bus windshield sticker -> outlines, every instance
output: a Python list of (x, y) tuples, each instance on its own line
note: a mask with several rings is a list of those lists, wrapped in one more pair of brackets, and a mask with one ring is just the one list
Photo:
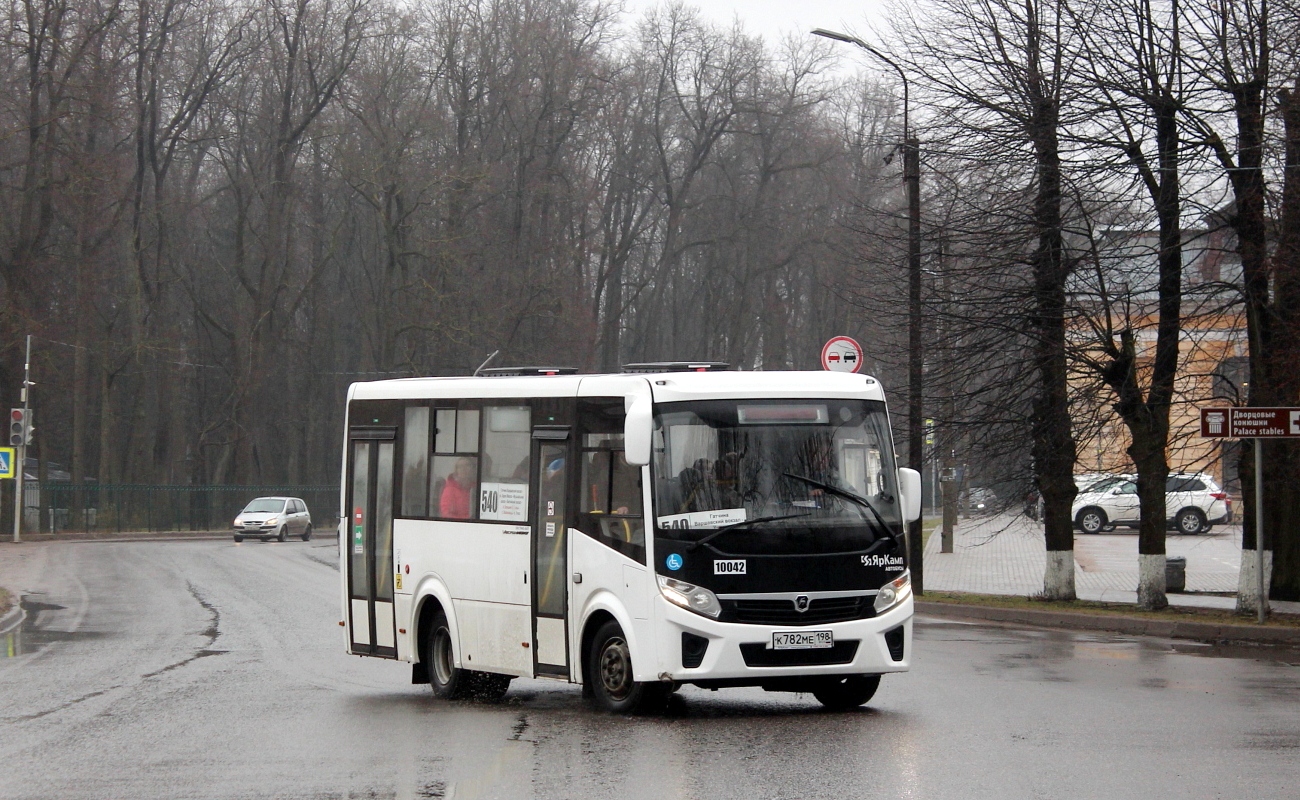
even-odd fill
[(668, 555), (665, 561), (665, 565), (669, 570), (674, 571), (680, 570), (684, 564), (684, 560), (682, 556), (676, 553), (673, 553)]
[(718, 510), (694, 512), (658, 517), (658, 526), (663, 529), (706, 529), (715, 528), (746, 521), (747, 513), (745, 508), (736, 508)]
[(528, 485), (520, 483), (497, 483), (483, 482), (480, 492), (480, 518), (484, 520), (517, 521), (526, 522), (528, 518)]

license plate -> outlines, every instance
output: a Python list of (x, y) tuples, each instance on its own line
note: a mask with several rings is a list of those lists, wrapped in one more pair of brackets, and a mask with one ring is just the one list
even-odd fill
[(780, 650), (803, 649), (817, 649), (832, 648), (834, 644), (832, 631), (826, 630), (822, 631), (807, 631), (773, 632), (771, 649)]

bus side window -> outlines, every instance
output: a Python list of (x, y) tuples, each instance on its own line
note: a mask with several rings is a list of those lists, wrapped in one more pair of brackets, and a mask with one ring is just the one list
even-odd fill
[(428, 473), (429, 423), (430, 409), (426, 407), (406, 407), (405, 412), (401, 513), (405, 517), (422, 517), (428, 515)]
[(435, 455), (432, 460), (431, 485), (435, 506), (433, 517), (464, 520), (475, 518), (478, 498), (477, 483), (478, 458), (474, 456), (458, 455)]
[(482, 439), (482, 473), (479, 502), (480, 518), (485, 519), (520, 522), (527, 522), (529, 514), (528, 490), (532, 469), (531, 409), (527, 406), (487, 406), (484, 410), (484, 421)]
[(609, 489), (608, 478), (610, 450), (598, 450), (592, 451), (584, 449), (582, 456), (582, 494), (581, 511), (586, 512), (606, 513), (608, 508)]
[(611, 452), (610, 513), (640, 517), (642, 513), (641, 469), (627, 463), (624, 449)]
[(641, 469), (628, 464), (624, 454), (623, 429), (623, 398), (611, 398), (609, 402), (589, 401), (580, 404), (579, 417), (582, 430), (580, 443), (581, 449), (580, 503), (579, 530), (604, 544), (645, 564), (645, 533), (642, 504)]
[(476, 410), (442, 408), (435, 411), (434, 453), (428, 477), (430, 516), (446, 519), (465, 520), (477, 518), (479, 494), (479, 424), (480, 412)]

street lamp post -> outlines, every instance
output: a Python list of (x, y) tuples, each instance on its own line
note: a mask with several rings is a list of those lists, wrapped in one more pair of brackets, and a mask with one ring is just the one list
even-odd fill
[[(910, 87), (905, 72), (896, 62), (859, 38), (847, 34), (818, 28), (812, 31), (813, 35), (855, 45), (893, 68), (899, 75), (903, 85), (903, 176), (908, 208), (908, 467), (920, 473), (923, 469), (923, 445), (924, 439), (922, 390), (923, 378), (921, 233), (919, 185), (920, 169), (918, 140), (912, 136), (910, 125)], [(910, 524), (908, 532), (909, 563), (914, 591), (920, 595), (923, 590), (921, 524), (919, 520)]]

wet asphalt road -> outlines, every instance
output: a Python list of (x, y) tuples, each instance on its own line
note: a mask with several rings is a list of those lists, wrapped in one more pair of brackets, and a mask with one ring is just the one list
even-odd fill
[(409, 666), (344, 655), (333, 541), (271, 543), (193, 542), (32, 544), (0, 547), (0, 584), (25, 592), (29, 618), (24, 628), (0, 644), (0, 712), (0, 798), (452, 797), (457, 798), (1118, 798), (1300, 798), (1300, 651), (1219, 647), (1150, 639), (983, 627), (921, 620), (912, 673), (886, 677), (871, 707), (852, 713), (824, 713), (812, 698), (742, 689), (714, 693), (686, 687), (665, 718), (612, 718), (589, 709), (576, 687), (545, 681), (516, 681), (503, 704), (443, 703), (409, 681)]

